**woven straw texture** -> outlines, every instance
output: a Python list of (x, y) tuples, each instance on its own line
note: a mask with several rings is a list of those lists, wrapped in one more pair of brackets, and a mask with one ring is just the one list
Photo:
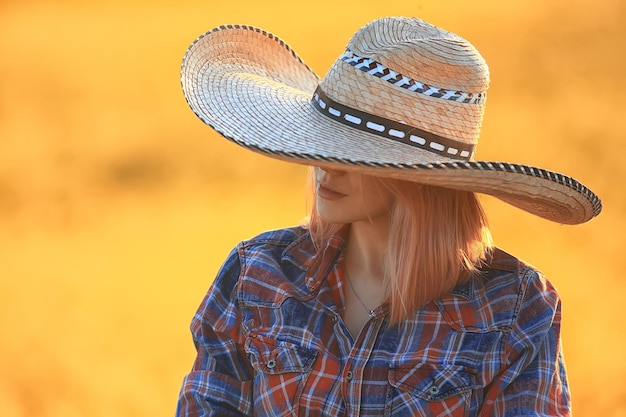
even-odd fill
[[(462, 38), (416, 19), (402, 18), (385, 18), (370, 23), (357, 32), (347, 46), (347, 52), (335, 62), (322, 80), (306, 65), (288, 45), (274, 35), (254, 27), (238, 25), (221, 26), (203, 35), (191, 44), (183, 60), (181, 75), (182, 87), (189, 105), (200, 119), (230, 140), (246, 148), (278, 159), (305, 164), (351, 170), (492, 195), (510, 204), (549, 220), (565, 224), (584, 223), (600, 213), (602, 203), (593, 192), (571, 177), (531, 166), (490, 161), (473, 161), (471, 151), (465, 158), (452, 146), (440, 151), (438, 142), (473, 147), (478, 141), (489, 80), (488, 66), (475, 48)], [(367, 130), (363, 114), (369, 114), (382, 120), (374, 129)], [(386, 122), (394, 126), (406, 126), (404, 134), (382, 126)], [(317, 87), (330, 103), (315, 101)], [(434, 135), (433, 143), (420, 144), (425, 134)], [(424, 132), (417, 140), (413, 140), (412, 132)], [(455, 97), (471, 98), (472, 102), (463, 102)]]

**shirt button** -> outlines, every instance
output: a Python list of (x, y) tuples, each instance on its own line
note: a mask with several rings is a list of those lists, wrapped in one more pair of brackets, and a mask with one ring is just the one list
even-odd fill
[(353, 373), (352, 371), (348, 371), (346, 375), (346, 379), (347, 381), (351, 381), (353, 378)]
[(432, 395), (436, 395), (438, 394), (440, 390), (438, 386), (434, 385), (430, 387), (429, 392)]
[(267, 362), (267, 368), (272, 369), (276, 366), (276, 360), (274, 359), (272, 359)]
[(333, 323), (337, 322), (338, 318), (339, 317), (335, 314), (336, 315), (333, 315), (331, 319)]

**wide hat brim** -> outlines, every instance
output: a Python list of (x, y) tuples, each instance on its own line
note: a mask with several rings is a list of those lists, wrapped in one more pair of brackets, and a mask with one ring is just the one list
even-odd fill
[(563, 224), (578, 224), (586, 222), (599, 214), (602, 207), (600, 199), (588, 188), (578, 181), (566, 175), (532, 166), (498, 161), (460, 161), (361, 131), (340, 123), (320, 113), (312, 104), (312, 97), (320, 79), (287, 44), (271, 33), (250, 26), (226, 25), (212, 30), (195, 40), (185, 54), (181, 71), (182, 88), (188, 104), (197, 116), (223, 136), (243, 147), (277, 159), (308, 165), (347, 170), (357, 170), (364, 173), (491, 195), (521, 209), (546, 219)]

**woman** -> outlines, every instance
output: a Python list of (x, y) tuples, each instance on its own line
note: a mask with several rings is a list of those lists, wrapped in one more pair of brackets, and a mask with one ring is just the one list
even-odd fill
[(592, 191), (568, 176), (525, 165), (473, 160), (484, 109), (489, 70), (480, 54), (466, 40), (414, 18), (383, 18), (362, 27), (321, 81), (285, 43), (268, 32), (248, 26), (221, 26), (194, 41), (183, 61), (182, 84), (187, 100), (197, 116), (227, 138), (244, 147), (275, 158), (312, 166), (315, 197), (309, 223), (304, 226), (267, 232), (238, 245), (228, 257), (193, 320), (191, 328), (198, 353), (193, 368), (183, 382), (177, 415), (352, 416), (537, 416), (570, 415), (569, 392), (560, 346), (560, 299), (555, 289), (537, 270), (493, 246), (485, 217), (475, 193), (486, 193), (546, 219), (567, 224), (581, 224), (599, 214), (602, 204)]

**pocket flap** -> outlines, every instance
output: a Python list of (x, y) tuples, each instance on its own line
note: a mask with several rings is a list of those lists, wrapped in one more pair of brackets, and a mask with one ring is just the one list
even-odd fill
[(411, 393), (428, 401), (437, 401), (444, 400), (460, 393), (471, 390), (474, 384), (475, 372), (468, 368), (454, 365), (450, 366), (443, 366), (424, 363), (413, 366), (391, 368), (389, 372), (389, 381), (391, 385), (401, 390)]
[(246, 349), (251, 359), (251, 363), (254, 368), (267, 374), (278, 374), (294, 372), (300, 373), (309, 372), (318, 354), (316, 350), (305, 348), (290, 342), (272, 340), (268, 338), (259, 336), (253, 336), (247, 339), (246, 345)]

